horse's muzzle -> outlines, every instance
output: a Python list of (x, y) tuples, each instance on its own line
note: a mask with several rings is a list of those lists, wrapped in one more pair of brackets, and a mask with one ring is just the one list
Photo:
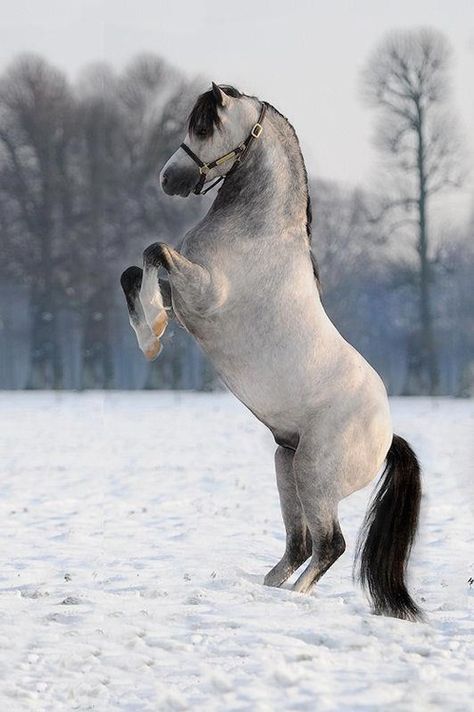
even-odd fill
[(181, 197), (187, 197), (193, 190), (197, 180), (197, 172), (194, 168), (186, 169), (179, 169), (171, 167), (163, 172), (161, 176), (161, 186), (163, 191), (168, 195), (177, 195)]

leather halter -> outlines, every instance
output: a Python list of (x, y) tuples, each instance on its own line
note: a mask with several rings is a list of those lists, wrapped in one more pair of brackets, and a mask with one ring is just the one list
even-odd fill
[[(236, 148), (211, 162), (205, 163), (183, 142), (180, 146), (199, 167), (200, 177), (192, 193), (197, 195), (206, 193), (218, 183), (223, 180), (233, 172), (246, 155), (252, 143), (259, 137), (263, 130), (263, 121), (267, 110), (267, 106), (266, 102), (262, 102), (262, 108), (257, 122), (252, 128), (250, 133), (245, 140), (236, 147)], [(214, 168), (232, 159), (236, 159), (228, 173), (220, 177), (204, 190), (203, 189), (207, 174)]]

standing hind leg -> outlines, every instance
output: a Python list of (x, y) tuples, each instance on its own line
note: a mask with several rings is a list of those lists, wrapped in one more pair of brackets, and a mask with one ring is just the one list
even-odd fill
[(293, 468), (294, 451), (284, 447), (278, 446), (275, 455), (275, 464), (282, 515), (286, 531), (286, 549), (282, 558), (265, 577), (264, 584), (270, 586), (280, 586), (311, 556), (311, 537), (305, 521), (303, 510), (297, 492)]
[(337, 489), (338, 473), (334, 471), (334, 459), (330, 456), (325, 457), (323, 452), (319, 451), (315, 446), (309, 446), (305, 443), (301, 442), (295, 455), (293, 464), (297, 488), (312, 541), (312, 554), (310, 562), (305, 570), (299, 577), (294, 585), (294, 590), (306, 594), (311, 588), (343, 553), (345, 549), (345, 542), (338, 520), (338, 503), (340, 498)]

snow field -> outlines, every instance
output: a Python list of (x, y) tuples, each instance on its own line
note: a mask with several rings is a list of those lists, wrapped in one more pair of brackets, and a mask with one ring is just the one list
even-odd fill
[(284, 536), (273, 469), (273, 442), (264, 427), (229, 394), (139, 393), (0, 393), (1, 434), (0, 439), (2, 550), (0, 590), (0, 710), (78, 710), (143, 712), (181, 710), (272, 712), (276, 709), (329, 711), (436, 710), (465, 712), (474, 708), (473, 617), (473, 532), (474, 494), (473, 449), (474, 403), (468, 400), (393, 399), (394, 430), (408, 439), (419, 455), (425, 472), (422, 525), (409, 572), (413, 591), (427, 613), (427, 623), (419, 624), (371, 616), (365, 598), (351, 580), (354, 542), (366, 508), (371, 486), (341, 503), (340, 515), (348, 549), (309, 596), (262, 586), (263, 576), (283, 553)]

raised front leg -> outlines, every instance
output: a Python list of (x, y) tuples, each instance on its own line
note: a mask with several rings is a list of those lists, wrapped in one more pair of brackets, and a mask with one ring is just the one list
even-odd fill
[(223, 277), (211, 276), (210, 272), (202, 266), (189, 260), (174, 249), (164, 243), (154, 243), (147, 248), (144, 253), (144, 263), (156, 269), (163, 267), (168, 273), (174, 301), (179, 303), (186, 311), (204, 316), (209, 315), (223, 304), (227, 296), (227, 286)]
[(139, 346), (147, 359), (151, 361), (158, 357), (161, 350), (160, 341), (152, 331), (146, 320), (144, 310), (140, 298), (140, 291), (142, 286), (143, 270), (133, 265), (123, 272), (121, 276), (121, 285), (125, 295), (129, 316), (129, 321), (136, 335)]
[(140, 291), (140, 301), (142, 305), (146, 321), (154, 335), (159, 339), (166, 329), (168, 322), (168, 317), (161, 290), (158, 275), (159, 263), (148, 255), (146, 250), (143, 256), (143, 274)]
[(265, 577), (264, 581), (265, 585), (279, 587), (311, 556), (312, 546), (311, 536), (306, 524), (302, 507), (297, 491), (293, 467), (294, 451), (284, 447), (279, 446), (275, 454), (275, 465), (282, 515), (286, 531), (286, 545), (285, 552), (282, 558)]
[(172, 305), (172, 301), (171, 286), (168, 279), (159, 278), (158, 281), (159, 287), (162, 297), (164, 308), (166, 309), (169, 318), (174, 318), (174, 314)]

